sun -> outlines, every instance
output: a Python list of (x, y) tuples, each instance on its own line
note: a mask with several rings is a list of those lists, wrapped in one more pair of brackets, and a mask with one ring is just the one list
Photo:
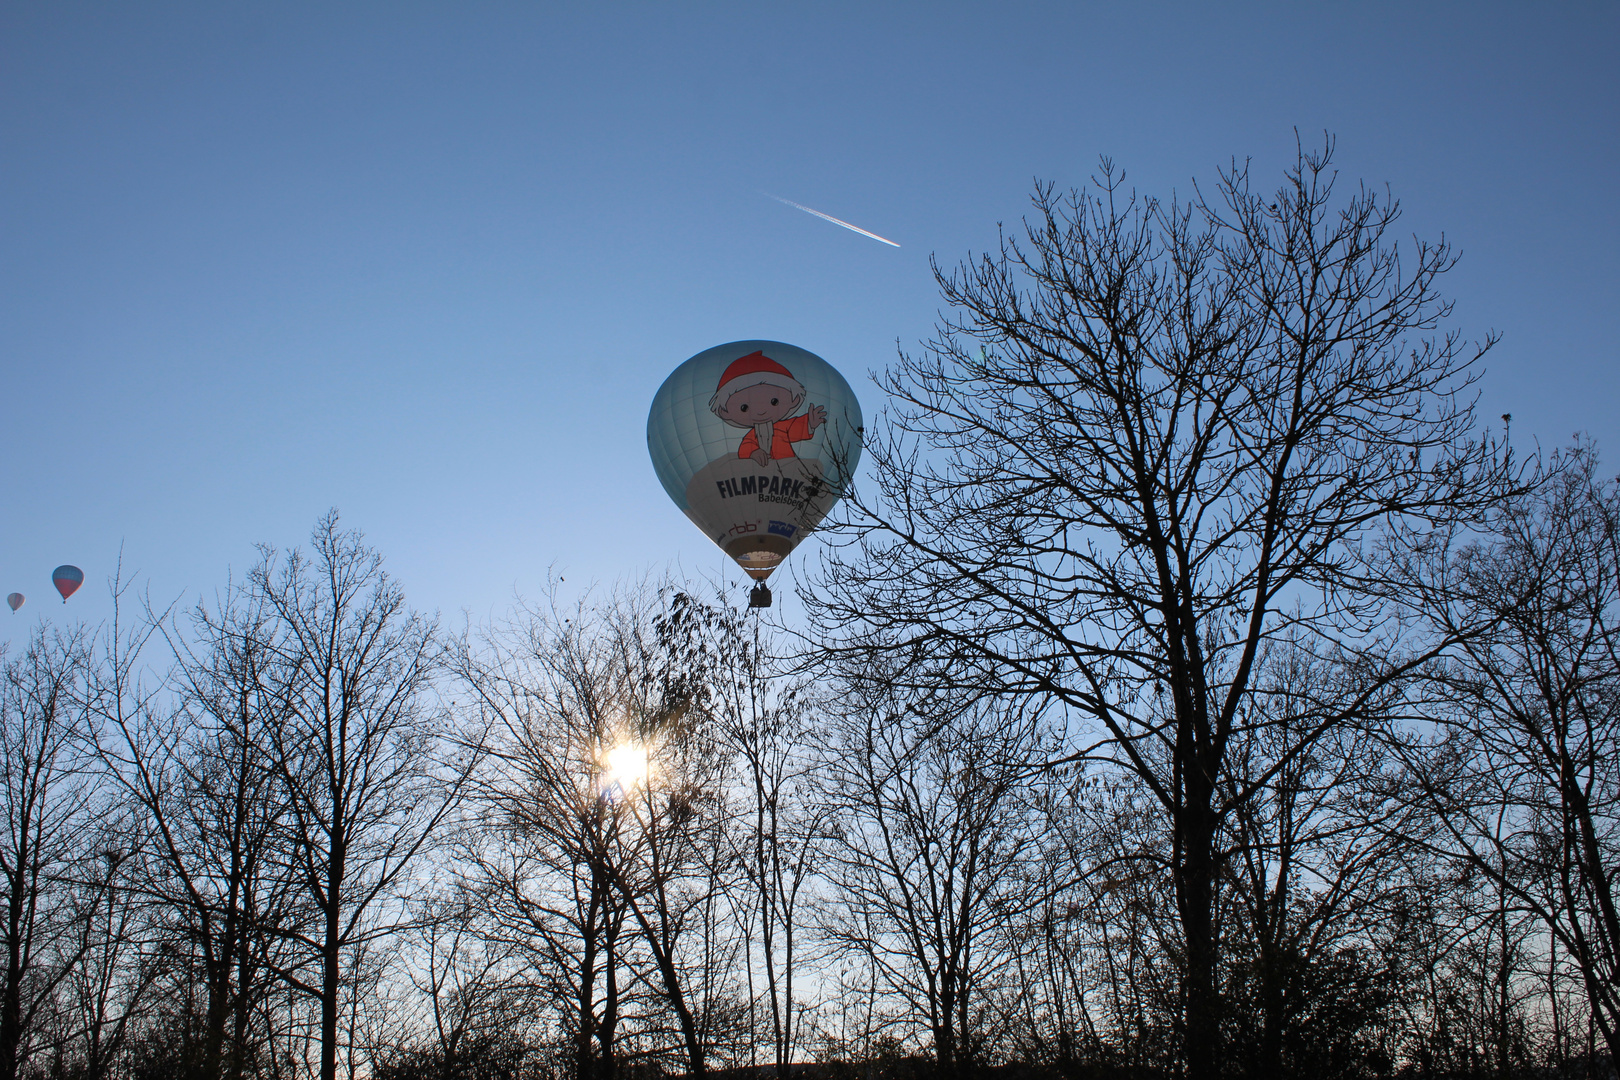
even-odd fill
[(627, 793), (634, 788), (645, 783), (651, 771), (649, 751), (645, 746), (633, 743), (625, 743), (608, 750), (605, 760), (604, 788), (615, 788), (622, 793)]

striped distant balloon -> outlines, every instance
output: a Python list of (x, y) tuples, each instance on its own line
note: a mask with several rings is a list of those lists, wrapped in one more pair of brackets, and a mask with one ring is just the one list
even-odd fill
[(82, 570), (67, 563), (56, 568), (52, 574), (52, 582), (62, 597), (64, 602), (82, 585), (84, 576)]
[(6, 599), (7, 603), (13, 612), (17, 611), (25, 602), (25, 596), (18, 592), (11, 592)]

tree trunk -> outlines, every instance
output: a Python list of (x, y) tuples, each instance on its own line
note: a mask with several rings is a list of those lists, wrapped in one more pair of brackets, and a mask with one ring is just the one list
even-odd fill
[(790, 1076), (794, 1028), (793, 1003), (793, 987), (794, 937), (791, 919), (784, 919), (784, 962), (782, 998), (782, 1023), (777, 1033), (777, 1068), (778, 1080), (789, 1080)]
[(327, 934), (322, 952), (321, 1033), (321, 1055), (320, 1080), (336, 1080), (338, 1028), (339, 952), (337, 940), (337, 911), (331, 907), (326, 914)]
[(577, 1006), (577, 1030), (575, 1038), (576, 1075), (581, 1080), (592, 1080), (595, 1073), (595, 1012), (594, 987), (597, 946), (592, 924), (595, 914), (594, 909), (587, 921), (579, 970), (579, 984)]
[(6, 932), (7, 956), (3, 1002), (0, 1002), (0, 1080), (15, 1080), (18, 1072), (18, 1050), (21, 1040), (21, 988), (23, 973), (22, 944), (24, 869), (28, 851), (24, 846), (18, 853), (17, 865), (10, 874)]
[(617, 955), (616, 938), (619, 930), (618, 915), (614, 914), (607, 925), (607, 935), (605, 943), (604, 984), (604, 999), (602, 1020), (598, 1026), (598, 1040), (600, 1051), (600, 1060), (598, 1080), (613, 1080), (617, 1072), (615, 1045), (616, 1029), (619, 1008), (619, 990), (617, 982)]
[(934, 1029), (934, 1036), (937, 1071), (944, 1080), (951, 1080), (956, 1076), (957, 1056), (957, 1041), (954, 1026), (955, 1014), (952, 982), (949, 973), (945, 971), (940, 978), (938, 999), (934, 1006), (937, 1018)]
[(320, 1080), (337, 1080), (338, 1002), (341, 971), (341, 911), (340, 900), (345, 851), (342, 839), (337, 837), (331, 846), (327, 874), (324, 914), (325, 925), (322, 954), (321, 1021), (321, 1057)]
[(1261, 1065), (1269, 1076), (1283, 1076), (1282, 1030), (1284, 1025), (1283, 1008), (1283, 985), (1286, 974), (1281, 968), (1282, 962), (1281, 950), (1270, 940), (1271, 928), (1266, 926), (1259, 950), (1259, 979), (1262, 1019)]
[(1212, 788), (1196, 768), (1189, 768), (1185, 781), (1186, 804), (1180, 813), (1180, 858), (1176, 863), (1175, 882), (1179, 915), (1185, 940), (1186, 968), (1184, 989), (1185, 1053), (1188, 1080), (1215, 1080), (1220, 1071), (1220, 1006), (1216, 985), (1217, 946), (1213, 925), (1215, 816), (1211, 807)]
[(693, 1015), (685, 1000), (672, 959), (661, 949), (657, 954), (657, 961), (666, 984), (669, 1000), (679, 1019), (684, 1041), (689, 1055), (689, 1072), (692, 1077), (706, 1076), (705, 1057)]
[(204, 1074), (211, 1080), (221, 1077), (225, 1037), (225, 1028), (229, 1014), (229, 989), (231, 957), (227, 955), (220, 957), (207, 955), (208, 1000), (204, 1038)]
[[(664, 985), (666, 999), (678, 1018), (689, 1059), (689, 1076), (702, 1078), (706, 1073), (704, 1051), (694, 1018), (684, 995), (679, 974), (675, 967), (673, 953), (668, 941), (658, 934), (621, 880), (620, 889), (653, 954)], [(659, 897), (660, 921), (668, 922), (665, 900)]]
[(20, 1041), (20, 996), (17, 988), (8, 978), (8, 984), (5, 988), (3, 1007), (0, 1007), (0, 1080), (15, 1080), (17, 1073), (17, 1048)]

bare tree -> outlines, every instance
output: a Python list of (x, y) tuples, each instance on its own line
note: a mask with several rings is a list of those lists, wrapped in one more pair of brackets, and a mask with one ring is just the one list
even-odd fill
[[(548, 961), (574, 1042), (575, 1065), (580, 1076), (612, 1076), (627, 1030), (656, 1038), (659, 1023), (671, 1022), (691, 1073), (701, 1073), (733, 1007), (726, 988), (739, 938), (724, 931), (722, 878), (729, 868), (723, 756), (709, 717), (700, 610), (684, 593), (642, 588), (563, 611), (554, 602), (463, 654), (461, 669), (499, 734), (480, 792), (491, 837), (480, 859), (510, 932), (531, 934), (536, 960)], [(629, 1013), (649, 1002), (645, 989), (655, 989), (662, 1008)]]
[[(1447, 663), (1434, 667), (1431, 685), (1443, 700), (1431, 716), (1442, 724), (1442, 737), (1430, 741), (1417, 734), (1396, 742), (1410, 768), (1411, 792), (1435, 813), (1431, 845), (1489, 880), (1499, 895), (1503, 943), (1511, 937), (1505, 922), (1515, 910), (1535, 915), (1584, 984), (1592, 1021), (1607, 1044), (1612, 1069), (1620, 1066), (1620, 651), (1620, 483), (1601, 476), (1591, 445), (1576, 444), (1537, 494), (1507, 503), (1485, 537), (1471, 543), (1435, 544), (1411, 593), (1439, 635), (1455, 638), (1457, 626), (1488, 621), (1493, 631), (1464, 638)], [(1503, 1002), (1511, 995), (1506, 971), (1497, 982)]]
[(430, 1052), (445, 1080), (464, 1075), (468, 1067), (505, 1055), (517, 1056), (527, 1048), (525, 1014), (529, 1000), (513, 963), (517, 950), (513, 943), (491, 928), (486, 894), (458, 884), (429, 905), (413, 934), (417, 961), (407, 968), (408, 980), (430, 1008)]
[(64, 1056), (86, 1080), (99, 1080), (112, 1074), (139, 1024), (158, 971), (152, 953), (155, 939), (151, 907), (144, 903), (136, 885), (141, 877), (141, 852), (122, 847), (139, 834), (121, 815), (112, 815), (88, 832), (89, 849), (81, 860), (71, 885), (76, 911), (74, 935), (57, 947), (62, 951), (60, 966), (68, 975), (63, 982)]
[[(1394, 1048), (1380, 1044), (1387, 1026), (1379, 1022), (1393, 997), (1386, 923), (1408, 894), (1406, 812), (1383, 796), (1388, 759), (1372, 729), (1361, 724), (1335, 727), (1300, 752), (1297, 725), (1313, 723), (1321, 702), (1337, 693), (1360, 694), (1356, 679), (1298, 642), (1277, 641), (1263, 655), (1251, 708), (1266, 717), (1233, 740), (1225, 796), (1232, 806), (1221, 841), (1227, 850), (1225, 879), (1228, 1007), (1236, 1064), (1247, 1075), (1270, 1077), (1352, 1075)], [(1399, 688), (1391, 686), (1384, 707), (1364, 710), (1375, 715), (1399, 705)], [(1279, 755), (1288, 759), (1280, 769), (1272, 766)]]
[(408, 609), (402, 592), (358, 533), (341, 531), (335, 511), (321, 518), (312, 535), (310, 555), (296, 550), (279, 560), (268, 548), (248, 579), (248, 590), (275, 624), (269, 639), (277, 653), (269, 667), (280, 675), (277, 707), (267, 741), (280, 782), (288, 866), (301, 899), (311, 907), (311, 926), (288, 931), (304, 954), (279, 967), (279, 976), (319, 1004), (320, 1080), (335, 1080), (342, 1038), (341, 1008), (360, 950), (408, 924), (403, 899), (414, 883), (410, 871), (457, 806), (476, 758), (476, 739), (451, 747), (451, 716), (432, 694), (444, 658), (434, 624)]
[(628, 681), (639, 681), (647, 688), (628, 717), (631, 733), (647, 762), (641, 783), (619, 786), (633, 828), (615, 834), (616, 857), (613, 864), (617, 886), (659, 973), (666, 1002), (678, 1021), (691, 1075), (704, 1075), (719, 1028), (732, 1026), (721, 1013), (735, 1013), (727, 985), (739, 940), (719, 940), (715, 915), (731, 850), (726, 792), (729, 761), (712, 716), (711, 667), (703, 661), (708, 645), (704, 608), (685, 590), (669, 590), (666, 603), (647, 621), (621, 609), (613, 640)]
[(1399, 1056), (1421, 1075), (1519, 1075), (1532, 1060), (1532, 1012), (1539, 1005), (1539, 937), (1534, 920), (1505, 900), (1505, 894), (1487, 877), (1463, 865), (1439, 858), (1420, 865), (1413, 884), (1390, 915), (1395, 938), (1395, 1007), (1401, 1015), (1396, 1039)]
[(614, 751), (635, 741), (628, 722), (646, 685), (630, 679), (604, 629), (584, 603), (566, 615), (552, 603), (477, 643), (463, 641), (457, 671), (491, 720), (492, 752), (477, 789), (484, 827), (483, 839), (470, 854), (500, 931), (523, 952), (572, 1038), (575, 1075), (582, 1080), (612, 1080), (617, 1071), (622, 1027), (636, 1027), (641, 977), (615, 866), (628, 809), (610, 788), (609, 769)]
[[(888, 435), (868, 436), (874, 496), (847, 498), (852, 549), (829, 557), (811, 606), (831, 643), (860, 648), (873, 628), (917, 662), (902, 670), (907, 681), (1054, 700), (1091, 723), (1100, 753), (1135, 774), (1158, 801), (1184, 949), (1184, 1049), (1189, 1077), (1207, 1080), (1219, 1071), (1216, 898), (1228, 746), (1247, 721), (1254, 669), (1264, 643), (1282, 632), (1321, 636), (1361, 655), (1365, 695), (1409, 670), (1381, 627), (1384, 561), (1370, 557), (1375, 536), (1480, 512), (1512, 479), (1497, 444), (1476, 440), (1468, 387), (1490, 339), (1475, 347), (1437, 329), (1450, 310), (1435, 288), (1455, 259), (1445, 242), (1399, 251), (1393, 239), (1399, 204), (1367, 187), (1336, 201), (1331, 144), (1300, 155), (1275, 194), (1253, 191), (1245, 164), (1222, 172), (1213, 195), (1186, 202), (1136, 201), (1108, 161), (1091, 194), (1038, 187), (1025, 236), (937, 278), (949, 311), (921, 356), (903, 355), (888, 375)], [(1297, 752), (1361, 705), (1356, 696), (1316, 712), (1297, 729)]]
[(76, 869), (93, 856), (87, 827), (93, 824), (97, 807), (88, 717), (82, 707), (90, 654), (85, 632), (42, 629), (31, 638), (23, 654), (6, 661), (0, 674), (0, 806), (3, 810), (3, 830), (0, 834), (0, 897), (3, 901), (4, 981), (0, 988), (0, 1080), (15, 1080), (27, 1063), (42, 1016), (52, 1008), (59, 987), (72, 973), (90, 946), (78, 933), (83, 922), (72, 885)]
[(176, 944), (171, 954), (187, 968), (179, 978), (202, 983), (200, 1070), (202, 1076), (239, 1078), (250, 1069), (266, 1035), (257, 1021), (291, 922), (286, 854), (276, 846), (284, 839), (284, 790), (269, 748), (282, 716), (286, 680), (276, 622), (261, 595), (232, 586), (214, 610), (198, 605), (187, 628), (151, 621), (166, 633), (175, 663), (167, 699), (141, 691), (137, 667), (144, 636), (139, 632), (109, 658), (93, 701), (106, 723), (100, 746), (109, 777), (142, 812), (149, 857), (139, 889), (164, 912)]
[(1138, 1070), (1162, 1068), (1174, 1063), (1179, 944), (1167, 858), (1154, 833), (1157, 802), (1131, 774), (1070, 766), (1048, 772), (1042, 800), (1045, 822), (1042, 901), (1025, 936), (1035, 938), (1019, 955), (1037, 964), (1038, 978), (1030, 981), (1044, 993), (1047, 1016), (1030, 1024), (1058, 1046), (1044, 1054), (1066, 1064), (1077, 1059)]
[[(810, 721), (818, 706), (804, 680), (790, 677), (772, 658), (770, 639), (760, 621), (739, 610), (707, 604), (709, 709), (740, 766), (738, 855), (747, 883), (743, 902), (758, 936), (757, 957), (763, 970), (773, 1058), (780, 1080), (786, 1080), (800, 1040), (798, 975), (803, 953), (802, 910), (816, 871), (827, 803), (816, 797)], [(756, 951), (751, 942), (746, 958), (751, 982)], [(750, 989), (751, 1011), (759, 995)]]
[(1042, 901), (1035, 892), (1038, 818), (1025, 794), (1029, 760), (1043, 754), (1042, 715), (1037, 707), (1023, 713), (988, 702), (944, 719), (918, 700), (894, 693), (888, 670), (865, 671), (850, 680), (846, 711), (834, 723), (821, 772), (831, 843), (827, 857), (835, 902), (822, 932), (872, 962), (886, 987), (927, 1030), (938, 1066), (948, 1074), (981, 1060), (989, 1037), (980, 1017), (1008, 966), (1009, 928)]

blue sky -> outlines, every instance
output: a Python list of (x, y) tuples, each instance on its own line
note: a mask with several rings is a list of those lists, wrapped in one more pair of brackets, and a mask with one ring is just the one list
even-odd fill
[[(1515, 441), (1555, 446), (1584, 430), (1620, 464), (1616, 175), (1620, 157), (1620, 8), (1612, 4), (634, 4), (59, 5), (0, 8), (0, 367), (4, 397), (0, 592), (25, 591), (30, 605), (0, 623), (14, 641), (41, 615), (104, 616), (105, 580), (118, 556), (162, 599), (212, 590), (254, 561), (253, 543), (297, 544), (328, 506), (368, 533), (418, 606), (483, 617), (538, 589), (552, 567), (579, 583), (676, 564), (693, 573), (722, 573), (724, 559), (667, 501), (646, 458), (645, 410), (664, 375), (689, 355), (722, 341), (759, 337), (797, 342), (839, 366), (873, 415), (882, 403), (865, 374), (929, 333), (939, 305), (927, 258), (953, 262), (1023, 214), (1033, 178), (1080, 185), (1106, 153), (1147, 193), (1183, 192), (1237, 154), (1269, 185), (1292, 158), (1295, 131), (1336, 133), (1342, 174), (1393, 188), (1410, 232), (1453, 240), (1464, 258), (1445, 286), (1465, 333), (1502, 332), (1482, 387), (1484, 415), (1513, 412)], [(47, 580), (60, 561), (84, 567), (87, 585), (64, 612)], [(892, 249), (764, 197), (788, 197), (896, 240)]]

